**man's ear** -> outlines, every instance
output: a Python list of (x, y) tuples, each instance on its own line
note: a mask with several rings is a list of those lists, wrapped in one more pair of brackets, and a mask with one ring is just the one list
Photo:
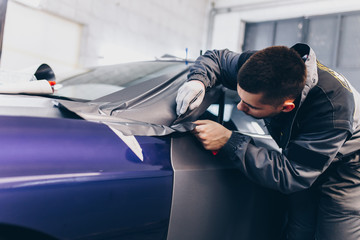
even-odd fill
[(283, 103), (282, 108), (282, 112), (288, 112), (292, 111), (295, 107), (294, 101), (293, 99), (291, 100), (287, 100)]

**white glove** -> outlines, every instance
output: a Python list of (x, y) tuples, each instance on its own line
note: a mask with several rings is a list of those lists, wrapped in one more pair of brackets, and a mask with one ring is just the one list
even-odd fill
[(183, 114), (188, 110), (186, 109), (192, 110), (197, 107), (201, 104), (205, 95), (205, 88), (204, 84), (200, 81), (196, 80), (192, 80), (185, 83), (180, 87), (177, 94), (176, 101), (177, 106), (176, 111), (179, 116)]

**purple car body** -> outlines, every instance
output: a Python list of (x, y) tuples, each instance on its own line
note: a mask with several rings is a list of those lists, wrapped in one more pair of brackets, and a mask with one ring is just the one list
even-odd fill
[(0, 222), (42, 231), (49, 235), (61, 239), (90, 239), (94, 238), (109, 239), (114, 236), (127, 238), (146, 239), (145, 236), (152, 235), (154, 239), (160, 239), (166, 235), (170, 213), (172, 190), (172, 182), (173, 174), (170, 163), (169, 140), (152, 137), (138, 137), (139, 142), (143, 149), (144, 159), (143, 163), (106, 125), (81, 120), (63, 119), (52, 119), (28, 117), (0, 116), (1, 145), (0, 152), (1, 156), (0, 183)]

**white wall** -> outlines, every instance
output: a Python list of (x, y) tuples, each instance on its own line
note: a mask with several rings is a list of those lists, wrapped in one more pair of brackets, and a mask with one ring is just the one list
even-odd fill
[[(188, 57), (193, 58), (198, 56), (200, 50), (219, 48), (228, 48), (235, 51), (240, 51), (243, 35), (244, 26), (242, 21), (259, 21), (298, 17), (348, 11), (360, 10), (360, 1), (355, 0), (212, 0), (9, 0), (9, 5), (16, 4), (21, 1), (32, 3), (36, 8), (21, 5), (36, 14), (26, 17), (20, 14), (14, 17), (20, 20), (24, 19), (27, 24), (9, 25), (5, 21), (5, 41), (12, 43), (11, 48), (16, 54), (12, 55), (11, 62), (6, 62), (5, 55), (9, 45), (4, 43), (2, 66), (8, 66), (25, 62), (28, 58), (21, 55), (27, 51), (24, 47), (17, 50), (15, 44), (21, 40), (25, 41), (25, 47), (32, 51), (31, 55), (41, 62), (47, 62), (52, 61), (62, 69), (87, 67), (102, 64), (109, 64), (128, 61), (153, 59), (166, 53), (185, 58), (185, 48), (189, 49)], [(25, 33), (30, 27), (40, 22), (43, 31), (57, 37), (52, 40), (42, 41), (31, 37), (19, 38), (19, 33)], [(48, 16), (51, 21), (43, 20), (42, 15)], [(211, 13), (211, 5), (214, 1), (214, 8)], [(209, 21), (210, 16), (214, 16), (213, 22)], [(40, 48), (45, 53), (40, 55)], [(11, 30), (12, 34), (6, 32)]]
[[(62, 28), (63, 24), (52, 22), (50, 27), (55, 30), (61, 30), (57, 36), (56, 41), (73, 42), (73, 47), (67, 44), (54, 46), (51, 41), (41, 42), (42, 46), (52, 53), (53, 58), (60, 53), (56, 53), (50, 49), (55, 48), (59, 51), (69, 55), (69, 50), (78, 55), (70, 60), (64, 57), (64, 61), (69, 61), (73, 67), (87, 67), (102, 64), (110, 64), (129, 61), (153, 59), (164, 54), (170, 54), (185, 58), (185, 49), (188, 48), (188, 57), (195, 58), (204, 47), (206, 33), (208, 14), (210, 10), (209, 0), (101, 0), (9, 0), (9, 5), (17, 5), (22, 2), (22, 8), (27, 8), (35, 12), (29, 17), (25, 17), (19, 12), (14, 18), (25, 20), (30, 24), (44, 20), (38, 13), (50, 15), (55, 19), (61, 19), (81, 28), (80, 41), (76, 40), (71, 27), (67, 30)], [(23, 32), (29, 26), (21, 23), (16, 26), (12, 23), (8, 30), (14, 32), (18, 31)], [(27, 38), (22, 40), (26, 41), (26, 46), (39, 45), (38, 39)], [(41, 61), (49, 60), (48, 56), (40, 53), (39, 49), (32, 48), (40, 54), (36, 57)], [(19, 39), (14, 34), (10, 34), (5, 31), (5, 37), (9, 39), (8, 43), (13, 42), (12, 38)], [(15, 63), (6, 64), (6, 58), (2, 58), (2, 66), (8, 66)], [(11, 58), (20, 60), (23, 56), (16, 54)], [(49, 27), (48, 23), (39, 24), (39, 27)], [(5, 51), (9, 44), (4, 44)], [(25, 53), (22, 47), (20, 51), (15, 51)], [(11, 49), (17, 48), (12, 44)], [(42, 32), (49, 32), (47, 28)], [(5, 20), (5, 29), (8, 24)], [(31, 3), (32, 7), (26, 6)], [(74, 59), (78, 62), (73, 64)]]
[(185, 58), (185, 48), (189, 48), (189, 53), (194, 55), (198, 53), (202, 47), (206, 25), (206, 15), (209, 9), (208, 0), (172, 0), (168, 1), (158, 0), (43, 0), (42, 5), (43, 9), (82, 23), (87, 27), (86, 30), (83, 43), (82, 62), (85, 66), (101, 63), (110, 63), (141, 59), (152, 59), (160, 56), (166, 53), (178, 55)]
[(319, 15), (342, 12), (355, 11), (360, 10), (360, 1), (356, 0), (273, 0), (214, 0), (215, 4), (215, 8), (213, 10), (214, 18), (214, 22), (212, 26), (212, 33), (207, 39), (207, 48), (214, 49), (228, 48), (234, 51), (240, 51), (243, 38), (243, 33), (244, 27), (242, 23), (244, 21), (254, 22), (272, 20)]
[(53, 67), (56, 72), (68, 71), (75, 68), (78, 68), (80, 48), (80, 43), (82, 35), (82, 25), (39, 10), (22, 5), (15, 2), (9, 1), (7, 9), (4, 33), (3, 46), (1, 60), (1, 68), (5, 70), (19, 70), (46, 63)]

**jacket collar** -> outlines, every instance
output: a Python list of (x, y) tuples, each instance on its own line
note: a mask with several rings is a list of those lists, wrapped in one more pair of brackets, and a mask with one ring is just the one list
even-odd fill
[(317, 62), (316, 56), (315, 53), (312, 48), (311, 48), (306, 44), (298, 43), (291, 47), (291, 48), (298, 52), (304, 61), (305, 63), (307, 73), (305, 86), (302, 92), (299, 106), (303, 103), (307, 95), (312, 88), (318, 83)]

